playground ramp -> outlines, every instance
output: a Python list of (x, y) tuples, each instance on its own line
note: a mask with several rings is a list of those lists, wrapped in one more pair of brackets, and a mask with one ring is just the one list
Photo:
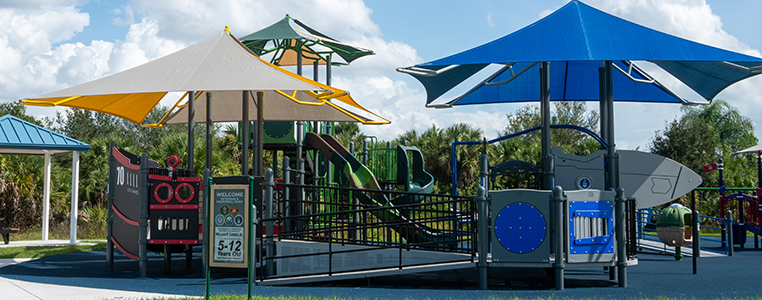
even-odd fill
[[(274, 218), (260, 220), (264, 224), (280, 224), (284, 230), (272, 237), (275, 248), (274, 255), (259, 259), (266, 265), (272, 264), (274, 272), (261, 277), (264, 285), (276, 285), (370, 277), (472, 267), (476, 256), (475, 239), (475, 204), (471, 197), (426, 194), (423, 202), (404, 206), (380, 205), (372, 199), (386, 198), (391, 199), (410, 193), (406, 192), (289, 184), (278, 184), (286, 190), (289, 197), (280, 199), (276, 207), (297, 207), (302, 211), (288, 216), (279, 211)], [(409, 220), (399, 215), (403, 207), (409, 214)], [(305, 195), (301, 201), (298, 195)], [(453, 211), (454, 206), (459, 212)]]

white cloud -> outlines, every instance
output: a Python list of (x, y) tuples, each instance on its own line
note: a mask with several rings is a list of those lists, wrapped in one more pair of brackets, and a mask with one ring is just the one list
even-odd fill
[[(3, 57), (3, 64), (0, 64), (0, 87), (5, 92), (0, 96), (4, 100), (16, 100), (20, 98), (33, 96), (63, 86), (57, 81), (59, 69), (78, 53), (93, 57), (91, 51), (74, 49), (86, 47), (81, 44), (70, 47), (53, 47), (55, 43), (67, 40), (83, 30), (89, 23), (89, 14), (80, 12), (72, 6), (65, 6), (54, 9), (28, 10), (15, 10), (6, 8), (0, 9), (0, 57)], [(73, 77), (92, 76), (81, 72), (95, 73), (98, 68), (93, 68), (88, 71), (69, 64), (66, 69), (70, 75), (67, 80)]]
[(492, 12), (488, 13), (486, 17), (488, 27), (489, 26), (494, 28), (496, 26), (493, 20), (492, 13), (490, 13)]
[[(0, 1), (0, 30), (0, 56), (5, 60), (0, 66), (0, 87), (2, 100), (13, 100), (42, 94), (126, 69), (168, 54), (208, 37), (229, 25), (234, 36), (244, 36), (282, 19), (287, 14), (342, 42), (374, 50), (376, 54), (358, 59), (349, 66), (333, 68), (332, 85), (351, 91), (354, 98), (369, 109), (393, 120), (390, 126), (363, 126), (364, 132), (388, 140), (411, 129), (422, 131), (434, 125), (446, 127), (456, 122), (464, 122), (481, 128), (489, 138), (505, 125), (505, 114), (521, 105), (460, 107), (456, 109), (438, 110), (424, 108), (425, 92), (410, 76), (396, 72), (395, 68), (423, 62), (417, 50), (404, 42), (384, 38), (382, 30), (372, 19), (373, 11), (360, 0), (265, 1), (261, 0), (133, 0), (127, 6), (116, 8), (114, 23), (129, 26), (129, 31), (123, 38), (87, 43), (65, 43), (89, 25), (89, 15), (76, 9), (76, 0)], [(703, 0), (662, 1), (648, 0), (623, 0), (617, 1), (587, 0), (590, 5), (632, 21), (672, 34), (723, 48), (759, 56), (759, 51), (748, 46), (723, 30), (721, 20)], [(679, 114), (679, 107), (648, 104), (617, 104), (618, 145), (628, 147), (645, 146), (655, 130), (663, 128), (663, 120), (670, 121)], [(762, 116), (762, 78), (738, 83), (717, 98), (742, 101), (730, 101), (751, 116)], [(661, 80), (680, 94), (687, 92), (677, 81)], [(553, 8), (542, 12), (540, 17), (547, 15), (562, 5), (561, 1), (556, 1)], [(325, 17), (333, 15), (341, 10), (341, 18)], [(492, 20), (491, 13), (487, 18), (488, 26)], [(311, 70), (305, 67), (305, 74), (311, 74)], [(321, 82), (325, 73), (321, 67)], [(755, 120), (759, 125), (761, 117)]]
[[(761, 57), (759, 49), (754, 49), (723, 30), (722, 18), (715, 14), (705, 0), (657, 1), (659, 0), (620, 0), (616, 1), (588, 0), (589, 5), (636, 23), (683, 38), (721, 48), (754, 56)], [(646, 147), (649, 139), (654, 136), (654, 130), (660, 130), (664, 128), (663, 122), (652, 122), (656, 120), (671, 121), (680, 115), (679, 107), (675, 106), (650, 104), (617, 104), (619, 110), (620, 105), (628, 107), (624, 115), (618, 113), (616, 117), (644, 116), (640, 118), (632, 118), (627, 122), (617, 122), (618, 132), (626, 132), (624, 142), (633, 147), (639, 146)], [(727, 100), (745, 115), (752, 118), (757, 125), (762, 123), (762, 77), (758, 76), (735, 84), (719, 94), (716, 98)], [(644, 69), (678, 94), (692, 101), (704, 100), (694, 92), (659, 68), (644, 65)], [(757, 137), (762, 132), (762, 128), (756, 126)]]

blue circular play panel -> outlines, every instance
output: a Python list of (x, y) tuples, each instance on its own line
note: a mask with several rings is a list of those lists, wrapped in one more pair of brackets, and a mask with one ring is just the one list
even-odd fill
[(495, 235), (500, 245), (509, 251), (519, 254), (528, 253), (534, 250), (542, 244), (546, 235), (546, 222), (542, 213), (534, 206), (530, 204), (518, 202), (505, 206), (497, 215), (495, 221)]

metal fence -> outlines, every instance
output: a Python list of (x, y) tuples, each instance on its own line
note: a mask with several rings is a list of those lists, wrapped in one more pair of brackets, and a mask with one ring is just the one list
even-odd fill
[[(284, 259), (305, 258), (312, 256), (328, 256), (328, 266), (334, 265), (330, 260), (337, 254), (352, 252), (372, 251), (392, 248), (400, 250), (398, 268), (408, 267), (402, 259), (402, 251), (417, 250), (471, 254), (467, 258), (473, 262), (476, 252), (476, 205), (473, 197), (464, 197), (391, 191), (372, 190), (289, 184), (276, 184), (276, 197), (273, 202), (273, 217), (261, 219), (261, 225), (274, 227), (273, 235), (265, 236), (265, 240), (294, 240), (320, 242), (328, 245), (327, 251), (286, 255), (281, 253), (273, 254), (260, 258), (268, 265)], [(339, 250), (338, 245), (364, 246), (359, 249)]]
[[(695, 224), (700, 227), (700, 231), (709, 235), (703, 235), (699, 234), (699, 249), (703, 251), (709, 251), (717, 253), (730, 254), (729, 244), (725, 241), (724, 237), (730, 224), (732, 223), (732, 219), (728, 219), (699, 215), (699, 220)], [(637, 211), (637, 231), (638, 247), (642, 246), (640, 241), (645, 240), (659, 241), (656, 228), (656, 221), (662, 210), (650, 208), (648, 209), (642, 209)], [(714, 224), (721, 224), (715, 228)]]

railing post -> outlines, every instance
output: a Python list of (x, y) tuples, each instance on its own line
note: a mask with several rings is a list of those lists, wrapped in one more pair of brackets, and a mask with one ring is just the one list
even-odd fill
[[(296, 213), (299, 217), (304, 216), (304, 187), (303, 189), (304, 183), (304, 158), (300, 158), (296, 162), (296, 171), (299, 177), (296, 182), (300, 185), (296, 195), (297, 204), (296, 209)], [(304, 220), (300, 218), (296, 225), (296, 230), (300, 232), (304, 232)]]
[(209, 205), (210, 201), (210, 184), (209, 180), (211, 177), (211, 169), (205, 168), (203, 172), (203, 188), (202, 201), (201, 205), (203, 209), (203, 231), (201, 245), (202, 243), (202, 271), (205, 275), (208, 269), (209, 245), (208, 245), (210, 237), (209, 230), (210, 232), (210, 209)]
[(484, 290), (488, 289), (488, 267), (487, 258), (489, 250), (489, 231), (488, 229), (489, 223), (486, 193), (486, 189), (482, 186), (480, 186), (477, 191), (477, 213), (478, 217), (477, 224), (478, 232), (477, 236), (478, 246), (477, 250), (479, 255), (478, 259), (479, 277), (479, 281), (480, 289)]
[[(292, 230), (293, 219), (287, 218), (291, 216), (291, 204), (292, 200), (290, 196), (290, 186), (286, 185), (283, 188), (283, 206), (284, 208), (282, 213), (287, 219), (284, 225), (284, 230), (288, 232)], [(282, 166), (283, 182), (286, 184), (290, 184), (292, 183), (291, 178), (290, 158), (288, 156), (284, 156), (283, 159), (283, 168)]]
[(366, 139), (364, 140), (363, 141), (363, 148), (362, 152), (363, 158), (363, 165), (368, 166), (368, 164), (369, 158), (368, 160), (369, 153), (368, 140)]
[(564, 198), (563, 189), (559, 186), (553, 187), (553, 196), (552, 200), (553, 204), (553, 216), (554, 214), (553, 223), (554, 253), (555, 257), (553, 266), (555, 273), (554, 271), (555, 290), (564, 290), (564, 240), (565, 236), (563, 227), (564, 219), (564, 210), (563, 206), (564, 202)]
[(732, 227), (733, 223), (732, 211), (728, 210), (726, 213), (726, 227), (725, 232), (726, 230), (727, 244), (727, 252), (728, 256), (734, 256), (733, 235)]
[(479, 173), (480, 179), (480, 186), (484, 187), (485, 189), (485, 197), (488, 197), (490, 187), (489, 184), (489, 162), (488, 158), (486, 154), (481, 154), (480, 157), (480, 175)]
[(616, 196), (615, 203), (616, 207), (615, 218), (616, 223), (615, 227), (616, 231), (615, 233), (616, 237), (617, 251), (617, 270), (619, 287), (627, 287), (627, 276), (626, 272), (627, 260), (625, 244), (625, 210), (624, 206), (626, 201), (625, 192), (621, 186), (616, 189)]
[(273, 229), (274, 223), (272, 220), (274, 216), (274, 209), (275, 207), (273, 199), (274, 173), (272, 169), (268, 169), (266, 172), (266, 180), (264, 184), (266, 188), (265, 193), (265, 197), (266, 217), (268, 220), (266, 223), (266, 256), (268, 261), (266, 267), (266, 276), (270, 276), (274, 275), (274, 263), (273, 258), (275, 254), (274, 251)]

